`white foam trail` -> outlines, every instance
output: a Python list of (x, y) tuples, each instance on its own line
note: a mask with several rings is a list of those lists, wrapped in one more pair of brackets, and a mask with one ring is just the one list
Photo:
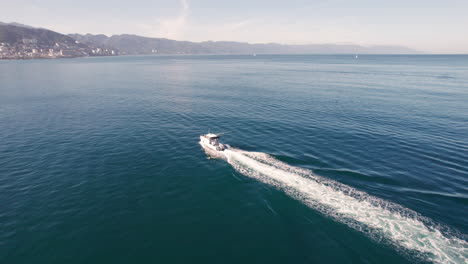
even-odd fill
[(237, 170), (245, 175), (275, 186), (310, 207), (347, 225), (368, 235), (374, 239), (392, 244), (406, 252), (410, 251), (412, 256), (416, 255), (422, 259), (438, 263), (468, 263), (468, 244), (465, 240), (445, 234), (434, 223), (411, 210), (369, 195), (346, 185), (314, 175), (311, 171), (291, 166), (279, 161), (264, 153), (242, 151), (237, 149), (229, 149), (224, 152), (229, 163)]

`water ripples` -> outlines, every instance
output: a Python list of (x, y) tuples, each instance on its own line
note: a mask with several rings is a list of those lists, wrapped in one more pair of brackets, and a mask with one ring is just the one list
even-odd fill
[[(9, 256), (0, 253), (0, 261), (12, 263), (31, 262), (31, 252), (41, 252), (44, 260), (56, 258), (57, 262), (83, 263), (100, 254), (92, 248), (106, 252), (104, 245), (118, 243), (136, 254), (116, 254), (116, 261), (133, 261), (135, 256), (163, 248), (168, 252), (179, 252), (180, 244), (172, 241), (173, 236), (182, 241), (190, 233), (199, 243), (185, 248), (205, 253), (207, 241), (217, 241), (223, 237), (243, 237), (228, 243), (242, 253), (248, 249), (242, 245), (265, 245), (265, 251), (251, 254), (270, 254), (279, 262), (301, 262), (305, 259), (280, 258), (272, 248), (299, 243), (304, 250), (284, 249), (288, 256), (313, 256), (320, 262), (342, 262), (338, 255), (318, 246), (323, 242), (351, 259), (357, 254), (362, 262), (405, 261), (347, 229), (337, 226), (274, 189), (248, 179), (225, 163), (207, 158), (197, 143), (199, 134), (208, 132), (234, 131), (222, 137), (224, 142), (247, 151), (269, 153), (278, 160), (302, 168), (310, 169), (325, 179), (330, 179), (401, 205), (465, 235), (468, 230), (466, 219), (468, 161), (467, 114), (468, 65), (461, 58), (363, 56), (362, 60), (349, 62), (345, 56), (239, 56), (178, 56), (172, 57), (129, 57), (50, 61), (47, 67), (38, 67), (42, 62), (24, 63), (12, 70), (8, 63), (0, 62), (0, 201), (5, 205), (0, 214), (0, 246), (8, 248)], [(88, 258), (73, 253), (84, 244), (89, 244)], [(222, 243), (211, 244), (213, 251), (227, 252)], [(57, 71), (64, 75), (59, 80), (40, 76), (55, 76)], [(16, 78), (40, 70), (26, 80)], [(319, 234), (313, 232), (326, 226), (330, 227)], [(362, 241), (343, 246), (344, 241)]]

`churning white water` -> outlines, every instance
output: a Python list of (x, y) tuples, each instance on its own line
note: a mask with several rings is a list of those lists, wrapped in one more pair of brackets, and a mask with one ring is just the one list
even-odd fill
[(288, 165), (264, 153), (243, 151), (236, 149), (229, 149), (224, 152), (228, 161), (236, 170), (245, 175), (274, 186), (284, 191), (289, 195), (310, 207), (332, 218), (366, 234), (373, 238), (395, 245), (399, 250), (410, 251), (422, 259), (440, 263), (467, 263), (468, 255), (468, 243), (464, 240), (441, 232), (441, 228), (428, 219), (411, 210), (369, 195), (346, 185), (314, 175), (311, 171)]

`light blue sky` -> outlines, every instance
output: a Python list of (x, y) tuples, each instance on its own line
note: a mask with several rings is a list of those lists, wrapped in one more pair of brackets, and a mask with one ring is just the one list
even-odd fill
[(209, 0), (133, 0), (129, 1), (91, 0), (0, 0), (0, 21), (7, 22), (13, 21), (54, 30), (63, 33), (103, 33), (108, 35), (127, 33), (153, 37), (163, 37), (180, 40), (202, 41), (207, 40), (229, 40), (256, 43), (271, 42), (301, 44), (310, 43), (351, 43), (365, 45), (401, 45), (432, 53), (468, 53), (468, 0), (395, 0), (391, 1), (371, 0), (346, 1), (342, 0), (290, 0), (286, 1), (250, 0), (223, 1)]

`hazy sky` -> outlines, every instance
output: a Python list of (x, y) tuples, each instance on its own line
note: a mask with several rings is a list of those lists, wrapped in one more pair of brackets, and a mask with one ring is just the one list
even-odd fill
[(202, 41), (207, 40), (229, 40), (256, 43), (272, 42), (300, 44), (313, 43), (351, 43), (365, 45), (402, 45), (426, 52), (437, 53), (468, 53), (468, 0), (354, 0), (289, 0), (285, 1), (263, 0), (238, 0), (232, 1), (210, 0), (134, 0), (128, 1), (88, 0), (0, 0), (0, 22), (15, 22), (42, 27), (64, 33), (101, 33), (109, 35), (127, 33), (153, 37), (163, 37), (180, 40)]

